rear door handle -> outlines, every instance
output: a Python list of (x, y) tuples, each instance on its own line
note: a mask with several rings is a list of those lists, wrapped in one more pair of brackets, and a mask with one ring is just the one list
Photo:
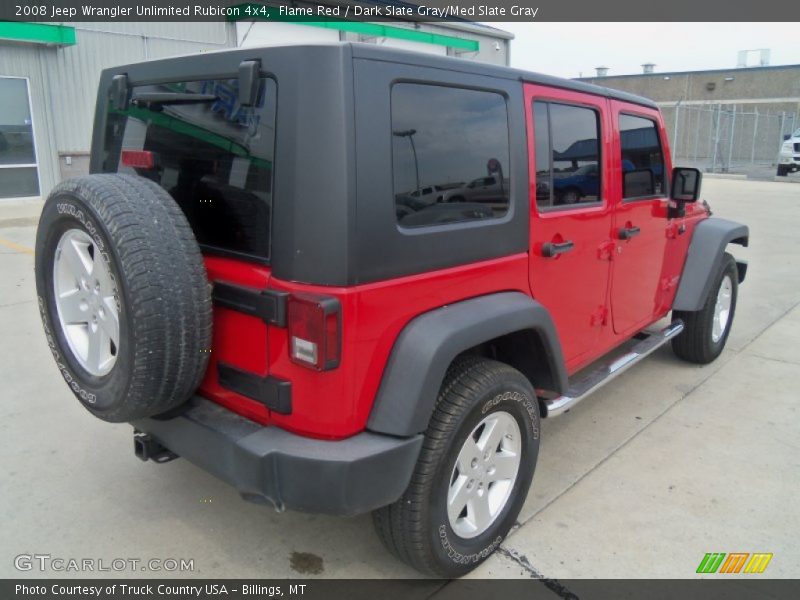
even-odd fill
[(542, 256), (549, 258), (571, 251), (574, 247), (573, 241), (569, 240), (561, 243), (553, 243), (549, 242), (542, 245)]
[(618, 235), (619, 239), (624, 240), (628, 240), (634, 237), (640, 233), (640, 228), (637, 226), (631, 226), (633, 227), (623, 228), (619, 230)]

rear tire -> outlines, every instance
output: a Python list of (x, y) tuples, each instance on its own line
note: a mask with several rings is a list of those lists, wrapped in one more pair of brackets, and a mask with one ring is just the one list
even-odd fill
[(699, 364), (707, 364), (716, 359), (723, 350), (729, 335), (735, 312), (738, 289), (738, 271), (734, 257), (728, 253), (725, 253), (706, 302), (700, 311), (673, 311), (673, 318), (684, 320), (684, 331), (671, 341), (673, 350), (680, 359)]
[(186, 218), (172, 198), (155, 183), (141, 177), (105, 173), (70, 179), (56, 186), (45, 203), (37, 231), (35, 265), (39, 307), (48, 344), (64, 379), (80, 402), (97, 417), (110, 422), (128, 421), (164, 413), (184, 403), (198, 386), (206, 370), (211, 342), (211, 298), (202, 256)]
[(524, 502), (534, 473), (539, 447), (539, 410), (534, 390), (525, 376), (508, 365), (479, 357), (464, 357), (456, 360), (448, 371), (425, 436), (425, 440), (409, 486), (401, 498), (393, 504), (372, 512), (375, 528), (382, 542), (395, 556), (426, 574), (444, 577), (458, 577), (474, 569), (496, 550), (514, 523)]

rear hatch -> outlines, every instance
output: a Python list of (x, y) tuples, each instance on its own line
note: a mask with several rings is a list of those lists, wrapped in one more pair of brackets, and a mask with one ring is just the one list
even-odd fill
[[(134, 173), (155, 181), (173, 197), (186, 215), (203, 253), (210, 282), (258, 290), (266, 289), (270, 280), (270, 243), (276, 111), (276, 84), (272, 78), (259, 78), (253, 106), (243, 106), (239, 98), (239, 79), (231, 78), (181, 80), (129, 86), (130, 101), (121, 107), (109, 101), (106, 115), (101, 170), (107, 172)], [(237, 371), (264, 377), (269, 374), (268, 326), (260, 317), (214, 305), (213, 342), (209, 367), (201, 388), (203, 395), (245, 416), (263, 423), (269, 423), (270, 412), (265, 405), (219, 385), (219, 365), (225, 365)]]

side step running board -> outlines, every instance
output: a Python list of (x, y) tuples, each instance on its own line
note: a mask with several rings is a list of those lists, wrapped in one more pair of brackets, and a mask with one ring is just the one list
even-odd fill
[(598, 367), (571, 384), (565, 395), (552, 399), (545, 399), (546, 414), (543, 416), (550, 417), (555, 416), (567, 411), (597, 389), (612, 380), (618, 375), (637, 363), (683, 331), (684, 325), (681, 320), (676, 320), (667, 327), (657, 332), (645, 333), (646, 337), (637, 343), (629, 352), (610, 363)]

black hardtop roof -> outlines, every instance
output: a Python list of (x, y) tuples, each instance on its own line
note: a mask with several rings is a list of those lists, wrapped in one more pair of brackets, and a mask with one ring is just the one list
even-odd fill
[(637, 104), (651, 108), (658, 108), (654, 101), (644, 97), (588, 83), (518, 69), (457, 58), (434, 55), (361, 43), (350, 43), (354, 57), (450, 70), (480, 75), (516, 80), (597, 95)]
[(196, 71), (196, 61), (200, 60), (209, 66), (214, 63), (213, 56), (241, 54), (243, 59), (252, 58), (253, 53), (285, 52), (290, 48), (299, 54), (312, 49), (316, 52), (327, 49), (334, 53), (340, 53), (345, 49), (349, 50), (354, 58), (359, 58), (453, 71), (476, 75), (521, 81), (570, 90), (611, 98), (652, 108), (659, 108), (652, 100), (633, 94), (579, 81), (453, 57), (448, 57), (380, 46), (372, 44), (347, 42), (331, 42), (325, 43), (261, 47), (232, 48), (212, 52), (152, 60), (105, 69), (104, 72), (115, 73), (134, 71), (141, 77), (155, 68), (164, 65), (177, 63), (192, 67), (190, 71)]

